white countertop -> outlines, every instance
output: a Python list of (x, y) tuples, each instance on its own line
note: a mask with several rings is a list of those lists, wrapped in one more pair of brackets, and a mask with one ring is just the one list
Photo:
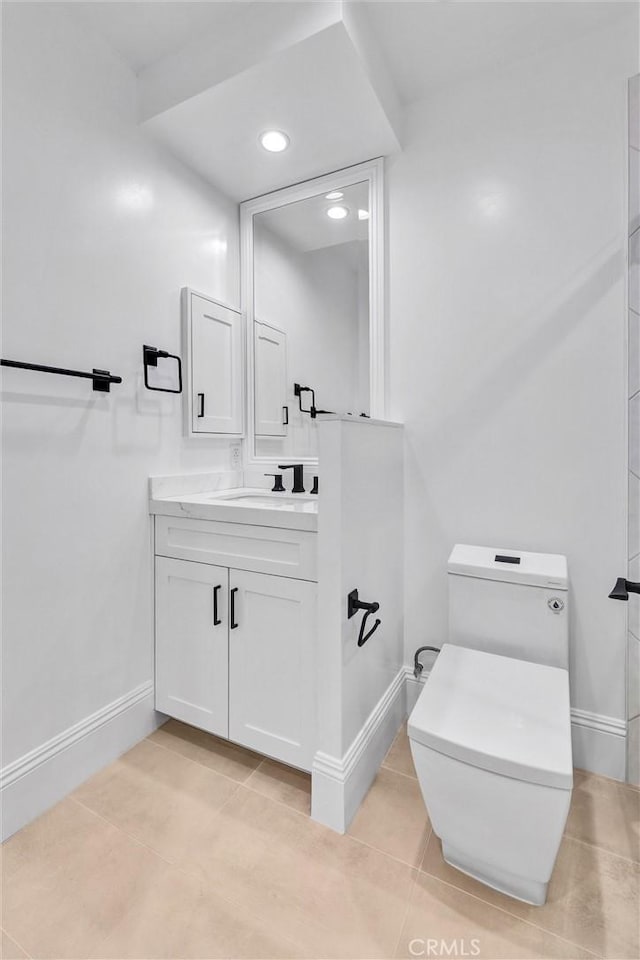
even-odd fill
[(165, 496), (154, 493), (150, 498), (150, 514), (246, 524), (317, 532), (318, 497), (306, 495), (279, 494), (260, 488), (237, 487), (228, 489), (181, 493), (177, 495)]

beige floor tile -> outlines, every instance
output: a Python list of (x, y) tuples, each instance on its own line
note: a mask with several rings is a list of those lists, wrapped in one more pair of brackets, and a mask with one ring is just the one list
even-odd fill
[(567, 835), (601, 847), (614, 853), (640, 862), (640, 794), (625, 784), (581, 771), (575, 771), (572, 803), (565, 831)]
[(28, 954), (3, 930), (1, 932), (1, 948), (0, 957), (4, 960), (24, 960), (24, 958), (28, 958)]
[(90, 956), (102, 960), (138, 960), (149, 957), (155, 960), (194, 958), (273, 958), (277, 960), (300, 957), (304, 952), (285, 939), (283, 935), (243, 909), (217, 896), (200, 880), (174, 868), (169, 869), (149, 885), (143, 898), (132, 908), (110, 936), (92, 950)]
[[(411, 760), (405, 731), (400, 732), (350, 830), (351, 836), (340, 836), (308, 819), (309, 776), (234, 747), (237, 756), (219, 754), (204, 734), (204, 744), (182, 737), (183, 724), (175, 724), (176, 732), (164, 731), (179, 748), (148, 739), (81, 787), (70, 800), (66, 800), (5, 843), (2, 849), (4, 887), (2, 956), (8, 958), (172, 958), (360, 958), (403, 956), (461, 956), (479, 939), (479, 960), (579, 958), (591, 953), (617, 960), (636, 960), (640, 955), (640, 864), (629, 858), (637, 855), (639, 794), (616, 782), (577, 772), (572, 809), (545, 907), (535, 908), (497, 893), (443, 863), (438, 839), (431, 835), (419, 872), (410, 867), (419, 861), (429, 826), (417, 781), (406, 774)], [(223, 776), (215, 765), (222, 755), (235, 777)]]
[(266, 758), (250, 776), (246, 783), (247, 787), (263, 795), (287, 805), (298, 811), (309, 815), (311, 804), (311, 776), (306, 773)]
[(217, 820), (217, 835), (186, 862), (184, 868), (209, 881), (216, 891), (272, 923), (295, 942), (323, 957), (391, 957), (399, 934), (414, 873), (410, 868), (346, 836), (341, 836), (304, 816), (241, 786), (237, 793), (223, 809)]
[(481, 960), (516, 960), (527, 957), (533, 960), (590, 957), (589, 953), (545, 931), (506, 914), (455, 888), (423, 874), (416, 882), (397, 950), (397, 957), (477, 957)]
[(85, 957), (93, 944), (100, 941), (111, 931), (159, 873), (167, 869), (163, 861), (152, 852), (68, 798), (15, 835), (4, 844), (3, 853), (4, 884), (1, 923), (33, 958), (66, 958)]
[(170, 862), (182, 861), (193, 850), (206, 843), (213, 829), (212, 825), (224, 804), (239, 787), (236, 783), (203, 766), (145, 740), (78, 789), (72, 796), (132, 836), (147, 844)]
[(383, 762), (383, 766), (412, 777), (415, 778), (416, 774), (411, 753), (410, 746), (405, 723), (396, 736)]
[(350, 835), (412, 866), (419, 866), (422, 858), (430, 830), (430, 823), (417, 780), (389, 769), (381, 768), (375, 780), (348, 831)]
[(244, 782), (263, 760), (262, 756), (237, 745), (175, 720), (170, 720), (156, 731), (147, 739), (239, 782)]
[(563, 841), (550, 884), (547, 902), (544, 906), (535, 907), (503, 895), (472, 879), (443, 862), (439, 840), (432, 833), (421, 869), (507, 911), (585, 948), (598, 955), (623, 960), (637, 960), (640, 954), (638, 905), (640, 901), (640, 866), (595, 847), (566, 837)]

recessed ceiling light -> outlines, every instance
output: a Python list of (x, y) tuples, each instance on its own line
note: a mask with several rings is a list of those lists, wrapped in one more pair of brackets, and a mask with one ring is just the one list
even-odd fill
[(332, 191), (326, 195), (325, 199), (332, 201), (341, 200), (345, 194), (341, 191)]
[(328, 217), (335, 220), (339, 220), (343, 219), (347, 217), (349, 212), (347, 208), (341, 205), (331, 206), (333, 207), (328, 208), (326, 212)]
[(277, 153), (286, 150), (290, 142), (290, 138), (284, 132), (276, 130), (270, 130), (261, 134), (260, 138), (260, 142), (263, 148), (268, 151)]
[(134, 182), (122, 185), (117, 194), (117, 201), (119, 206), (125, 211), (139, 213), (144, 213), (152, 209), (154, 205), (154, 196), (150, 188), (145, 183), (139, 183)]
[(358, 219), (361, 220), (368, 220), (370, 215), (369, 216), (369, 211), (365, 209), (358, 209)]
[(480, 197), (479, 204), (481, 210), (487, 217), (499, 217), (504, 212), (505, 202), (503, 195), (499, 193), (492, 193)]

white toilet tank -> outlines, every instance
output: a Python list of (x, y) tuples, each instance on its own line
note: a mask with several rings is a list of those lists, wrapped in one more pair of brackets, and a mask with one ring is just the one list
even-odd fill
[(454, 547), (448, 562), (449, 584), (449, 643), (531, 662), (568, 669), (568, 589), (567, 562), (564, 556), (459, 544)]

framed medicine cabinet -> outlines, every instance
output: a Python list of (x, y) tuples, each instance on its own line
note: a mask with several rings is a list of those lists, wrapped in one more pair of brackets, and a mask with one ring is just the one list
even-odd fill
[(185, 435), (192, 438), (240, 438), (244, 436), (245, 352), (242, 314), (231, 307), (191, 288), (182, 288), (182, 319), (183, 353), (186, 369), (186, 382), (183, 400), (183, 410)]

